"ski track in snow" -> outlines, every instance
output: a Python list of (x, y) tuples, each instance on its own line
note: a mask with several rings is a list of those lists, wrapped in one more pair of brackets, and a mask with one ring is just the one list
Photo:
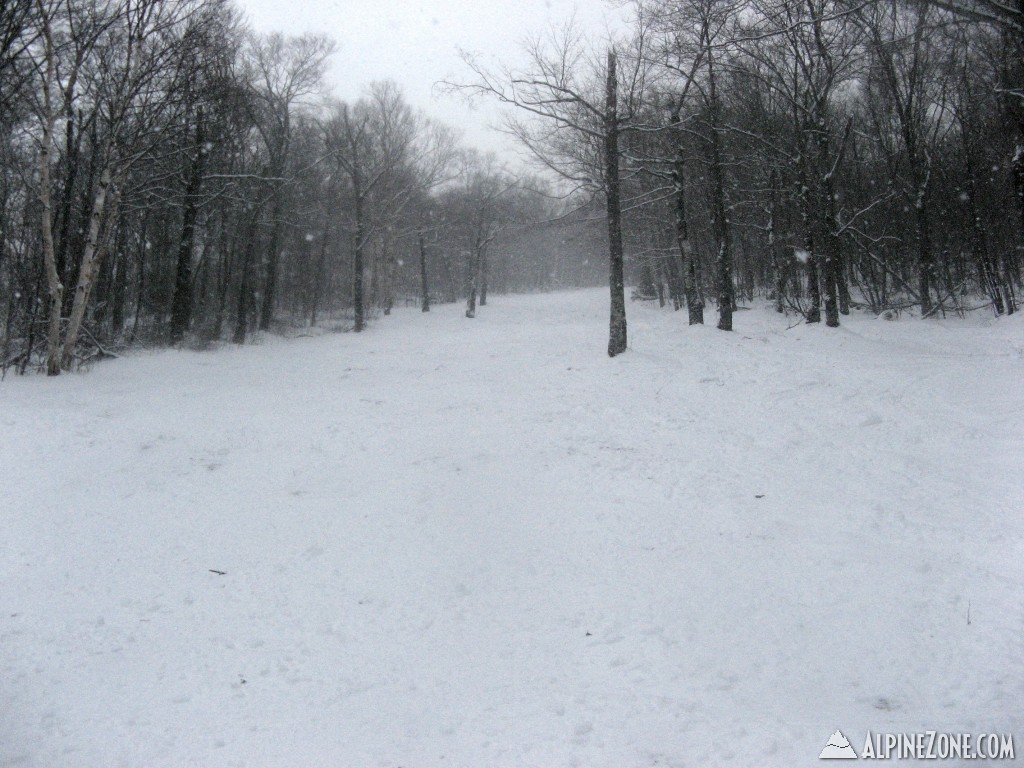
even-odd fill
[(4, 531), (0, 547), (0, 762), (4, 766), (384, 766), (393, 767), (809, 765), (838, 727), (859, 751), (865, 731), (1016, 731), (1024, 751), (1024, 538), (1022, 534), (1024, 319), (887, 322), (855, 314), (839, 330), (797, 325), (761, 306), (737, 314), (734, 334), (685, 325), (685, 314), (630, 304), (630, 352), (606, 358), (607, 292), (582, 291), (529, 297), (497, 297), (470, 322), (456, 305), (397, 312), (361, 335), (339, 334), (202, 353), (162, 351), (101, 364), (85, 376), (9, 379), (0, 385), (0, 464)]

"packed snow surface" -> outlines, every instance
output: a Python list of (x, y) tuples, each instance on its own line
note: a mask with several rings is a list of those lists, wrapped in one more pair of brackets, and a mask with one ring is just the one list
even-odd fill
[(583, 292), (496, 298), (469, 321), (456, 306), (400, 310), (367, 330), (203, 352), (141, 353), (54, 380), (10, 377), (0, 385), (0, 766), (303, 766), (460, 768), (811, 765), (838, 728), (859, 752), (867, 731), (1017, 732), (1017, 755), (1024, 751), (1024, 460), (1024, 319), (896, 320), (853, 315), (838, 329), (800, 325), (761, 306), (737, 314), (735, 333), (685, 325), (685, 314), (631, 303), (629, 352), (606, 357), (607, 293)]

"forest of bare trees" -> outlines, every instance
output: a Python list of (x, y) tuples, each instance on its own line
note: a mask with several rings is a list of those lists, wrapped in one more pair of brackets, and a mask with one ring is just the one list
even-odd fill
[(468, 298), (469, 312), (486, 300), (487, 283), (502, 290), (531, 290), (551, 285), (551, 265), (582, 253), (579, 219), (559, 227), (562, 254), (542, 255), (539, 269), (489, 269), (488, 248), (525, 233), (525, 224), (551, 220), (551, 203), (494, 159), (461, 146), (456, 132), (410, 105), (394, 82), (374, 82), (354, 104), (331, 99), (323, 75), (336, 46), (324, 35), (255, 34), (244, 25), (236, 8), (221, 0), (13, 0), (0, 10), (0, 241), (0, 363), (5, 371), (45, 369), (51, 376), (133, 344), (205, 344), (224, 339), (243, 344), (254, 332), (321, 323), (361, 331), (371, 316), (388, 314), (397, 301), (420, 305)]
[(607, 200), (612, 292), (611, 355), (625, 349), (616, 271), (621, 257), (614, 233), (621, 231), (635, 298), (669, 300), (677, 310), (688, 305), (690, 323), (702, 323), (706, 296), (714, 297), (720, 329), (730, 330), (737, 301), (766, 295), (783, 311), (835, 327), (854, 304), (878, 313), (912, 310), (925, 317), (987, 309), (998, 314), (1015, 312), (1020, 287), (1024, 197), (1024, 8), (982, 0), (632, 0), (633, 36), (609, 44), (584, 39), (571, 24), (530, 41), (519, 66), (491, 65), (470, 54), (463, 55), (474, 76), (457, 87), (475, 96), (492, 97), (519, 108), (507, 125), (542, 164), (584, 195)]
[(633, 29), (616, 41), (585, 40), (570, 24), (525, 44), (521, 62), (495, 66), (466, 53), (469, 74), (453, 88), (517, 106), (507, 125), (555, 182), (511, 172), (493, 158), (462, 147), (455, 132), (409, 104), (393, 82), (376, 82), (353, 104), (332, 99), (323, 82), (335, 46), (326, 35), (254, 34), (228, 0), (7, 0), (0, 8), (0, 364), (3, 370), (61, 372), (130, 345), (243, 343), (257, 331), (321, 323), (358, 330), (402, 301), (428, 310), (433, 302), (464, 300), (471, 318), (493, 290), (533, 290), (610, 280), (612, 303), (609, 354), (626, 350), (626, 295), (688, 310), (690, 323), (701, 323), (710, 300), (725, 331), (738, 304), (763, 295), (782, 311), (835, 327), (852, 307), (926, 317), (971, 311), (1013, 312), (1021, 288), (1024, 221), (1024, 9), (982, 0), (633, 0)]

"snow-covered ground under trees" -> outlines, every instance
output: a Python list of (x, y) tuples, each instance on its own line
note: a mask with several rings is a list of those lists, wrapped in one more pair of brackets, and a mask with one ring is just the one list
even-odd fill
[(762, 306), (737, 314), (734, 334), (685, 325), (685, 314), (630, 304), (630, 352), (611, 361), (606, 355), (607, 292), (495, 298), (470, 322), (457, 306), (399, 310), (361, 335), (337, 334), (206, 352), (141, 353), (55, 380), (10, 377), (0, 385), (0, 765), (37, 767), (290, 766), (456, 768), (812, 765), (836, 728), (860, 750), (866, 731), (1013, 732), (1024, 753), (1024, 318), (921, 321), (852, 316), (837, 330), (799, 325)]

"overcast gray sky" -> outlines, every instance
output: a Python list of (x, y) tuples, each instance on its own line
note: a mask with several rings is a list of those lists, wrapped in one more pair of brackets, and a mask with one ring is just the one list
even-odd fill
[(486, 124), (497, 121), (497, 109), (489, 104), (470, 111), (457, 97), (434, 93), (433, 83), (447, 78), (464, 79), (468, 76), (455, 51), (457, 46), (514, 63), (521, 58), (519, 43), (528, 34), (539, 32), (576, 14), (579, 24), (599, 38), (622, 14), (599, 0), (387, 0), (238, 0), (252, 25), (259, 31), (280, 31), (291, 35), (307, 31), (327, 33), (339, 43), (329, 74), (335, 94), (344, 99), (356, 99), (369, 81), (389, 79), (399, 82), (410, 102), (425, 109), (429, 114), (463, 130), (466, 144), (510, 157), (513, 145), (510, 139), (487, 129)]

